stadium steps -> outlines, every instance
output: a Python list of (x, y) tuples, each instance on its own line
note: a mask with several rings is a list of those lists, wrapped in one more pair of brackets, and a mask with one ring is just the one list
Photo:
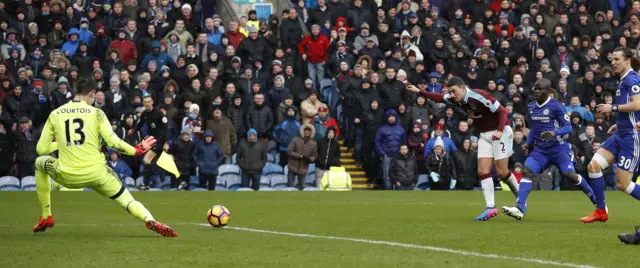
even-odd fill
[(346, 170), (350, 174), (352, 181), (352, 189), (357, 190), (369, 190), (373, 188), (367, 183), (367, 178), (365, 177), (365, 173), (363, 169), (355, 164), (352, 153), (348, 151), (344, 145), (344, 141), (340, 140), (339, 142), (341, 146), (341, 164)]

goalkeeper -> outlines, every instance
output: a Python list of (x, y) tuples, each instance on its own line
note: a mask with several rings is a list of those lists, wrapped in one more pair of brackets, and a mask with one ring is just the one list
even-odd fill
[[(97, 86), (95, 81), (84, 78), (80, 78), (77, 83), (77, 94), (72, 101), (56, 109), (50, 114), (44, 127), (36, 148), (37, 152), (41, 156), (36, 159), (36, 187), (42, 213), (37, 225), (33, 228), (33, 232), (44, 232), (55, 224), (52, 216), (50, 194), (51, 186), (49, 180), (49, 176), (58, 183), (68, 188), (91, 188), (99, 194), (115, 201), (132, 215), (145, 223), (147, 228), (165, 237), (177, 237), (178, 235), (172, 228), (155, 220), (149, 211), (139, 202), (134, 199), (130, 193), (122, 184), (115, 173), (106, 164), (105, 158), (101, 151), (101, 138), (105, 140), (108, 146), (126, 155), (143, 156), (157, 141), (152, 137), (148, 137), (135, 147), (129, 145), (117, 137), (113, 132), (109, 121), (103, 111), (90, 105), (94, 98)], [(57, 150), (59, 159), (47, 155)]]

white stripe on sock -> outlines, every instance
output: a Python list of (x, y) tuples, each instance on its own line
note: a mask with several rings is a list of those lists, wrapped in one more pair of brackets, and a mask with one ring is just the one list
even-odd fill
[(525, 178), (521, 179), (520, 183), (522, 184), (523, 183), (531, 183), (533, 182), (529, 179), (523, 179)]
[(587, 174), (590, 176), (588, 177), (594, 179), (599, 178), (603, 176), (603, 173), (602, 172), (598, 172), (596, 173), (591, 173)]
[(583, 179), (582, 176), (578, 175), (578, 181), (574, 184), (576, 185), (580, 185), (581, 184)]
[(631, 194), (635, 188), (635, 186), (636, 184), (632, 182), (631, 181), (625, 191), (627, 194)]

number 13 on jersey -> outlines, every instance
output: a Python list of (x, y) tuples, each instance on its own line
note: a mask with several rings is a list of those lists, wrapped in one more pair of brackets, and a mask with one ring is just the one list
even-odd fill
[[(78, 146), (83, 144), (85, 141), (85, 135), (83, 131), (84, 123), (83, 119), (78, 118), (74, 118), (76, 119), (70, 120), (71, 119), (65, 120), (65, 126), (66, 140), (67, 146), (71, 146), (74, 145)], [(72, 141), (71, 134), (71, 130), (73, 127), (74, 136), (79, 139), (73, 140)]]

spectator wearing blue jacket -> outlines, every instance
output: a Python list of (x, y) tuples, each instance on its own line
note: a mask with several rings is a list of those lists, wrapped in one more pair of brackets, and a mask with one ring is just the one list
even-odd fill
[(295, 106), (288, 106), (285, 112), (283, 121), (280, 125), (276, 126), (273, 132), (274, 140), (278, 143), (278, 147), (280, 156), (280, 165), (283, 167), (288, 164), (288, 147), (294, 137), (299, 136), (301, 124), (296, 118), (297, 110)]
[(152, 43), (152, 52), (145, 55), (145, 56), (141, 64), (142, 71), (147, 71), (148, 65), (151, 60), (155, 61), (158, 70), (161, 70), (164, 66), (173, 67), (174, 63), (173, 59), (166, 53), (161, 51), (161, 45), (159, 40), (153, 40)]
[(434, 136), (428, 140), (424, 151), (424, 155), (425, 159), (434, 149), (437, 138), (440, 137), (444, 144), (443, 146), (446, 153), (454, 153), (457, 149), (454, 142), (450, 138), (445, 135), (445, 129), (443, 124), (437, 124), (434, 128)]
[(399, 123), (397, 111), (390, 109), (386, 111), (385, 116), (387, 119), (387, 123), (379, 128), (376, 133), (375, 142), (375, 150), (382, 158), (382, 170), (385, 189), (389, 190), (392, 189), (391, 182), (389, 176), (389, 169), (392, 161), (398, 152), (401, 145), (407, 141), (407, 137), (404, 128)]
[(79, 37), (79, 32), (77, 28), (71, 28), (68, 33), (68, 37), (69, 39), (63, 44), (61, 48), (61, 52), (66, 55), (67, 58), (72, 58), (73, 56), (76, 52), (78, 48), (80, 42)]
[(439, 82), (440, 76), (437, 72), (431, 72), (429, 75), (429, 82), (427, 86), (427, 91), (430, 92), (437, 93), (441, 93), (442, 91), (442, 84)]
[(80, 41), (84, 41), (88, 44), (91, 44), (94, 35), (93, 34), (89, 29), (89, 22), (87, 18), (83, 17), (80, 22), (80, 28), (78, 32), (79, 38)]
[(107, 164), (116, 174), (121, 181), (124, 181), (125, 178), (133, 176), (132, 175), (132, 171), (130, 167), (124, 161), (120, 159), (120, 154), (116, 151), (110, 151), (109, 160)]
[(209, 190), (215, 190), (219, 166), (223, 164), (225, 160), (224, 154), (221, 148), (217, 143), (213, 141), (214, 137), (212, 130), (206, 130), (204, 133), (204, 139), (197, 143), (193, 153), (193, 158), (197, 164), (199, 176), (199, 186), (202, 188), (206, 188)]
[(592, 123), (594, 122), (594, 118), (592, 112), (588, 110), (584, 107), (581, 104), (579, 96), (576, 95), (571, 97), (570, 105), (566, 106), (565, 108), (568, 114), (571, 114), (572, 112), (576, 112), (580, 114), (583, 119), (584, 120)]

